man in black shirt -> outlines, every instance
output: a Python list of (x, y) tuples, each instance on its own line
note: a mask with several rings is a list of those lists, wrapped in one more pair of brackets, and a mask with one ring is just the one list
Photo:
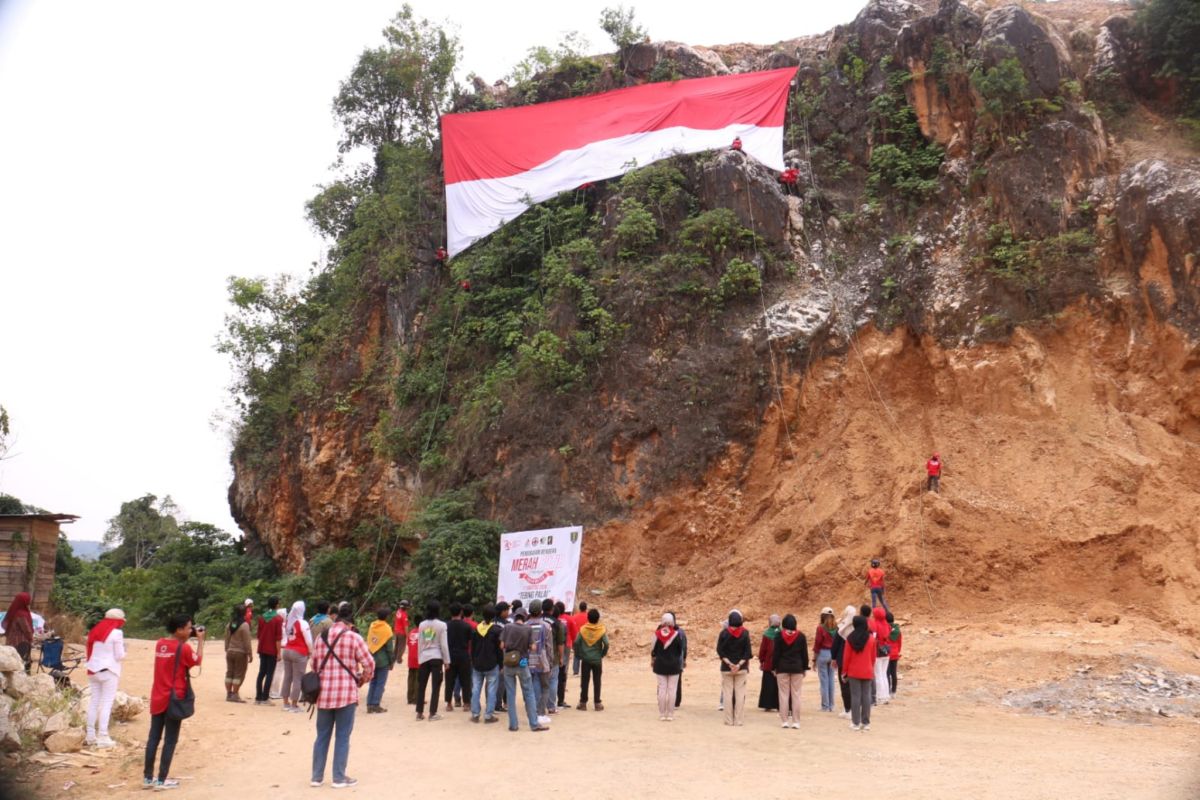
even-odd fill
[[(454, 683), (457, 677), (465, 692), (470, 692), (469, 688), (472, 684), (472, 677), (469, 644), (473, 629), (462, 617), (462, 607), (458, 602), (452, 602), (449, 607), (451, 618), (447, 624), (447, 642), (451, 662), (446, 666), (445, 701), (446, 710), (451, 712)], [(460, 703), (460, 708), (471, 703), (469, 696), (464, 703)]]

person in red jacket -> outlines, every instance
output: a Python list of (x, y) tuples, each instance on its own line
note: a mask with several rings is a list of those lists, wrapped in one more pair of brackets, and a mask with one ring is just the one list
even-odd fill
[(447, 250), (443, 247), (438, 247), (435, 252), (435, 258), (439, 263), (443, 263), (447, 260), (448, 256)]
[(927, 475), (927, 491), (932, 491), (936, 493), (940, 493), (940, 477), (942, 469), (942, 464), (938, 453), (933, 453), (931, 457), (926, 463)]
[(851, 697), (851, 730), (870, 731), (872, 683), (874, 679), (876, 655), (876, 643), (874, 634), (870, 631), (866, 617), (858, 615), (853, 619), (851, 632), (846, 640), (843, 652), (843, 677), (849, 682)]
[(889, 610), (884, 597), (885, 588), (884, 584), (885, 578), (885, 572), (881, 567), (879, 559), (872, 559), (870, 567), (866, 572), (871, 600), (871, 607), (875, 608), (877, 599), (880, 605), (882, 605), (885, 611)]
[(890, 693), (893, 697), (897, 694), (898, 679), (897, 669), (902, 647), (902, 634), (900, 628), (895, 622), (893, 614), (889, 612), (886, 615), (886, 619), (890, 626), (888, 666), (887, 673)]
[(886, 620), (886, 609), (878, 607), (872, 611), (869, 626), (876, 639), (877, 657), (874, 667), (874, 702), (885, 704), (890, 703), (890, 693), (887, 672), (890, 650), (889, 643), (891, 627)]
[(740, 137), (735, 137), (731, 145), (731, 150), (742, 152), (742, 142)]
[(418, 627), (424, 618), (418, 613), (414, 618), (410, 629), (406, 636), (407, 652), (407, 701), (409, 705), (416, 705), (417, 701), (419, 670), (420, 666), (418, 649), (420, 639)]
[(779, 179), (786, 195), (799, 195), (798, 186), (799, 170), (794, 167), (789, 167), (781, 172)]

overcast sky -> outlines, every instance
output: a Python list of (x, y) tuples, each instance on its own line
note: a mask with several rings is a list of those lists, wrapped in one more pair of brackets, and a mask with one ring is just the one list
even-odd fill
[[(227, 406), (228, 364), (212, 347), (223, 321), (227, 275), (304, 274), (325, 248), (303, 220), (303, 203), (328, 176), (337, 140), (329, 102), (363, 48), (381, 43), (380, 31), (401, 4), (373, 0), (176, 3), (159, 0), (0, 0), (0, 394), (13, 422), (14, 456), (0, 464), (0, 491), (54, 511), (83, 517), (67, 531), (73, 539), (98, 539), (122, 502), (149, 493), (172, 496), (185, 516), (236, 531), (225, 500), (230, 477), (227, 436), (212, 421)], [(463, 43), (462, 70), (498, 80), (532, 45), (557, 43), (565, 31), (580, 30), (598, 53), (611, 49), (596, 22), (607, 2), (437, 2), (413, 0), (417, 14), (456, 24)], [(854, 17), (861, 0), (760, 0), (751, 5), (723, 2), (644, 2), (635, 8), (652, 37), (702, 44), (776, 41), (825, 30)]]

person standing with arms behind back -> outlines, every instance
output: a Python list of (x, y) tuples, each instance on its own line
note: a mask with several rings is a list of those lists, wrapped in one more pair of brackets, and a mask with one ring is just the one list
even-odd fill
[(799, 719), (801, 710), (801, 689), (804, 677), (809, 668), (809, 663), (806, 636), (797, 630), (797, 622), (794, 615), (788, 614), (784, 616), (779, 634), (775, 641), (772, 656), (772, 663), (778, 682), (779, 714), (783, 728), (799, 729), (800, 725)]
[(417, 720), (424, 720), (425, 696), (426, 688), (432, 676), (432, 691), (430, 697), (430, 710), (429, 721), (436, 721), (443, 718), (437, 713), (444, 669), (450, 664), (450, 656), (447, 638), (447, 624), (440, 619), (440, 602), (431, 600), (426, 607), (425, 620), (420, 623), (418, 640), (419, 678), (417, 705)]
[(106, 748), (116, 747), (116, 742), (109, 737), (109, 725), (113, 701), (116, 693), (125, 652), (122, 628), (125, 623), (125, 615), (122, 609), (113, 608), (107, 611), (104, 618), (89, 631), (86, 644), (86, 667), (91, 695), (87, 713), (85, 745)]
[[(182, 720), (169, 718), (168, 712), (171, 696), (185, 700), (189, 686), (188, 670), (202, 662), (205, 633), (204, 627), (194, 628), (189, 615), (179, 614), (169, 618), (165, 626), (170, 636), (158, 640), (155, 645), (155, 661), (153, 681), (150, 697), (150, 728), (145, 749), (143, 788), (152, 788), (157, 791), (178, 788), (179, 782), (168, 777), (180, 731)], [(163, 744), (157, 779), (154, 778), (154, 768), (160, 740)], [(193, 651), (188, 640), (194, 633), (198, 641), (197, 651)]]
[(530, 672), (528, 667), (532, 630), (526, 623), (528, 611), (518, 606), (514, 612), (515, 621), (504, 626), (501, 632), (501, 645), (503, 653), (503, 673), (506, 686), (509, 732), (519, 731), (517, 707), (517, 686), (519, 682), (530, 730), (534, 732), (542, 732), (550, 730), (539, 722)]
[(658, 707), (660, 721), (673, 721), (676, 687), (682, 671), (683, 649), (679, 633), (674, 624), (674, 617), (669, 613), (664, 613), (659, 626), (655, 631), (655, 640), (651, 651), (652, 671), (656, 674)]
[(744, 725), (746, 685), (750, 661), (753, 656), (750, 634), (745, 630), (741, 613), (735, 609), (729, 614), (727, 626), (722, 630), (718, 638), (716, 650), (721, 662), (720, 668), (724, 701), (724, 721), (726, 725)]
[(359, 696), (359, 688), (372, 679), (375, 663), (363, 638), (351, 629), (348, 623), (353, 618), (353, 610), (349, 603), (342, 603), (338, 610), (338, 621), (333, 624), (325, 636), (315, 642), (313, 650), (313, 665), (320, 681), (320, 691), (317, 702), (316, 737), (314, 741), (310, 787), (322, 786), (331, 737), (334, 741), (333, 772), (333, 788), (351, 788), (358, 782), (346, 774), (352, 733)]
[(869, 731), (872, 702), (872, 688), (875, 672), (876, 646), (874, 634), (869, 629), (867, 620), (864, 616), (858, 615), (853, 618), (851, 632), (846, 638), (843, 654), (844, 667), (843, 672), (849, 682), (851, 697), (851, 730)]

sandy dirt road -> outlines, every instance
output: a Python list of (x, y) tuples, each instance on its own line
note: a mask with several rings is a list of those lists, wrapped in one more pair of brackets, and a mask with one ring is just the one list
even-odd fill
[[(777, 716), (750, 708), (744, 728), (724, 727), (716, 707), (719, 682), (716, 668), (691, 667), (685, 681), (684, 704), (673, 724), (657, 721), (654, 681), (643, 659), (628, 658), (605, 665), (605, 712), (566, 710), (556, 716), (550, 733), (508, 732), (505, 725), (474, 725), (458, 710), (438, 722), (418, 722), (403, 701), (404, 671), (394, 672), (385, 702), (391, 713), (367, 716), (361, 705), (352, 741), (350, 773), (361, 781), (346, 796), (515, 798), (525, 796), (535, 753), (557, 766), (539, 777), (551, 795), (587, 798), (670, 797), (702, 798), (811, 796), (860, 799), (869, 794), (894, 798), (1052, 798), (1196, 800), (1200, 793), (1200, 726), (1189, 720), (1168, 720), (1152, 726), (1098, 725), (1077, 720), (1028, 717), (986, 706), (940, 690), (929, 674), (909, 679), (897, 701), (876, 711), (871, 733), (852, 732), (845, 721), (820, 712), (815, 674), (804, 685), (805, 716), (800, 730), (781, 730)], [(278, 708), (228, 704), (222, 699), (223, 655), (219, 644), (209, 650), (210, 662), (194, 682), (198, 697), (196, 716), (185, 722), (172, 773), (184, 784), (173, 796), (209, 799), (315, 796), (334, 790), (308, 787), (314, 723), (305, 715), (286, 715)], [(140, 794), (142, 749), (149, 721), (142, 717), (113, 731), (125, 744), (107, 758), (94, 759), (98, 769), (64, 768), (26, 775), (35, 797), (116, 798)], [(149, 693), (151, 659), (149, 642), (131, 641), (122, 688)], [(577, 683), (572, 679), (567, 697), (576, 698)]]

